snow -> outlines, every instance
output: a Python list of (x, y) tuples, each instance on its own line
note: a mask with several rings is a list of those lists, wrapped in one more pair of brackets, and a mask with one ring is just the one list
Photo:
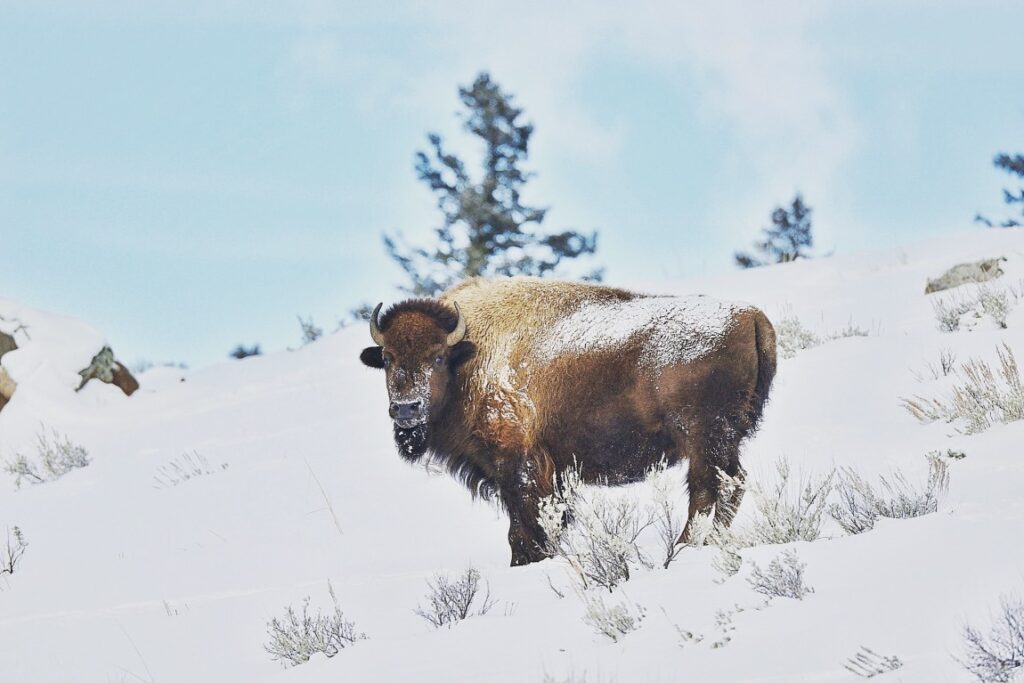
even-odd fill
[[(1003, 593), (1024, 594), (1024, 454), (1024, 421), (966, 436), (944, 423), (921, 425), (900, 406), (900, 397), (944, 395), (953, 379), (915, 378), (948, 347), (959, 359), (993, 359), (1004, 341), (1024, 360), (1024, 306), (1016, 305), (1003, 330), (983, 319), (971, 330), (939, 333), (924, 283), (958, 262), (1005, 255), (1005, 275), (988, 287), (1016, 286), (1024, 276), (1024, 231), (990, 230), (874, 253), (799, 262), (692, 281), (624, 283), (639, 291), (706, 292), (720, 299), (750, 301), (774, 319), (793, 314), (820, 337), (853, 323), (872, 335), (834, 340), (782, 361), (762, 429), (745, 447), (744, 463), (753, 478), (769, 482), (778, 456), (788, 456), (795, 472), (818, 474), (847, 465), (869, 480), (900, 467), (913, 482), (927, 475), (926, 452), (952, 447), (968, 457), (950, 463), (950, 490), (935, 514), (907, 520), (881, 520), (872, 531), (851, 537), (830, 525), (821, 541), (744, 549), (741, 573), (719, 583), (714, 550), (686, 548), (669, 568), (638, 571), (608, 602), (641, 605), (646, 614), (639, 629), (613, 644), (583, 623), (584, 605), (569, 587), (564, 569), (553, 561), (509, 569), (505, 517), (489, 503), (474, 500), (450, 477), (405, 464), (395, 452), (383, 376), (358, 362), (368, 331), (350, 328), (297, 351), (250, 358), (192, 371), (156, 368), (139, 376), (142, 389), (130, 398), (95, 381), (76, 394), (77, 373), (106, 341), (88, 325), (0, 298), (0, 330), (21, 319), (32, 338), (1, 361), (20, 387), (0, 416), (0, 460), (30, 449), (42, 423), (87, 448), (93, 463), (54, 482), (14, 491), (13, 479), (0, 473), (0, 546), (7, 526), (19, 525), (30, 545), (15, 575), (0, 577), (0, 682), (188, 681), (532, 681), (578, 679), (589, 681), (854, 681), (842, 664), (863, 646), (904, 661), (903, 669), (877, 677), (883, 681), (970, 681), (956, 661), (963, 623), (983, 624)], [(329, 579), (347, 618), (370, 639), (285, 670), (264, 652), (267, 622), (310, 595), (313, 608), (330, 609)], [(435, 572), (459, 573), (472, 564), (489, 583), (496, 608), (448, 629), (436, 630), (413, 613)], [(813, 595), (769, 604), (744, 580), (754, 561), (763, 568), (788, 548), (796, 549)], [(606, 328), (592, 310), (565, 349), (623, 338), (644, 321)], [(193, 451), (208, 461), (210, 473), (157, 489), (153, 476)], [(723, 613), (731, 623), (730, 642), (715, 649)], [(679, 629), (706, 636), (683, 643)], [(548, 578), (566, 594), (561, 600), (548, 586)], [(656, 538), (644, 541), (656, 556)]]
[(657, 370), (676, 364), (695, 360), (714, 350), (729, 329), (736, 312), (743, 309), (743, 305), (720, 302), (706, 296), (687, 296), (683, 297), (651, 296), (626, 301), (586, 302), (565, 318), (553, 325), (537, 349), (540, 359), (548, 362), (564, 355), (579, 355), (598, 350), (614, 349), (637, 337), (644, 339), (639, 360), (641, 367)]

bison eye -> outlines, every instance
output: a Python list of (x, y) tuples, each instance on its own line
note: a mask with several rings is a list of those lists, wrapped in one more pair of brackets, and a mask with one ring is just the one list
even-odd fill
[(384, 367), (388, 367), (391, 365), (391, 361), (387, 356), (383, 357), (383, 363)]
[(441, 366), (444, 362), (444, 360), (443, 356), (436, 356), (434, 360), (435, 365)]

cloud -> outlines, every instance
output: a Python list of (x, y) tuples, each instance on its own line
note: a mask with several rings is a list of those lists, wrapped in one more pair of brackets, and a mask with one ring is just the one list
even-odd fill
[[(396, 3), (378, 15), (345, 16), (314, 2), (301, 12), (304, 31), (296, 40), (290, 64), (309, 78), (357, 88), (370, 107), (407, 107), (423, 113), (423, 121), (449, 122), (440, 132), (453, 133), (454, 83), (464, 83), (478, 70), (487, 69), (526, 105), (531, 119), (542, 122), (534, 147), (534, 162), (542, 169), (551, 156), (605, 170), (614, 169), (625, 138), (620, 124), (599, 121), (579, 97), (582, 77), (608, 56), (633, 60), (661, 74), (669, 85), (696, 96), (701, 118), (729, 131), (733, 143), (721, 152), (726, 161), (720, 197), (710, 197), (714, 220), (747, 231), (764, 221), (771, 207), (789, 199), (797, 187), (807, 194), (812, 204), (842, 205), (841, 179), (844, 165), (856, 151), (859, 131), (843, 95), (828, 72), (829, 53), (815, 31), (824, 18), (821, 5), (802, 2), (631, 3), (551, 2), (528, 0), (512, 6), (460, 1), (439, 3)], [(354, 46), (348, 37), (357, 25), (376, 43)], [(732, 177), (753, 178), (738, 201)], [(460, 142), (448, 135), (457, 152)]]

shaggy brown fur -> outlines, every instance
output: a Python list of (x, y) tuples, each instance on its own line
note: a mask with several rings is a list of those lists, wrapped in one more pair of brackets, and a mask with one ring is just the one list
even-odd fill
[[(716, 524), (731, 524), (743, 488), (727, 500), (719, 497), (718, 469), (741, 479), (745, 474), (739, 463), (739, 443), (756, 428), (775, 373), (775, 333), (769, 320), (756, 308), (697, 299), (657, 298), (600, 286), (527, 278), (471, 279), (443, 293), (439, 300), (410, 300), (394, 306), (378, 321), (385, 345), (366, 348), (361, 358), (370, 367), (386, 367), (392, 402), (417, 396), (429, 405), (423, 423), (394, 431), (401, 454), (412, 461), (429, 452), (478, 494), (497, 494), (510, 516), (509, 538), (513, 566), (542, 559), (545, 537), (536, 520), (538, 499), (553, 492), (559, 474), (577, 462), (585, 481), (615, 484), (638, 480), (663, 457), (671, 464), (689, 460), (689, 518), (715, 510)], [(588, 311), (621, 310), (625, 317), (650, 309), (662, 316), (676, 314), (677, 307), (720, 316), (720, 323), (704, 325), (699, 316), (666, 321), (659, 317), (620, 329), (600, 318), (587, 319)], [(581, 340), (555, 338), (554, 327), (580, 314), (590, 326), (578, 329)], [(454, 306), (457, 301), (467, 325), (466, 339), (450, 348), (444, 342), (458, 321)], [(665, 329), (683, 329), (676, 348), (666, 348)], [(690, 523), (679, 541), (689, 539)]]

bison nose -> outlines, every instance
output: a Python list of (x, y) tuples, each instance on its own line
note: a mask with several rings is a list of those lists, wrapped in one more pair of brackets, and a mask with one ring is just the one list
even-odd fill
[(421, 417), (423, 405), (422, 401), (413, 401), (411, 402), (391, 402), (389, 412), (392, 419), (401, 421), (417, 419)]

